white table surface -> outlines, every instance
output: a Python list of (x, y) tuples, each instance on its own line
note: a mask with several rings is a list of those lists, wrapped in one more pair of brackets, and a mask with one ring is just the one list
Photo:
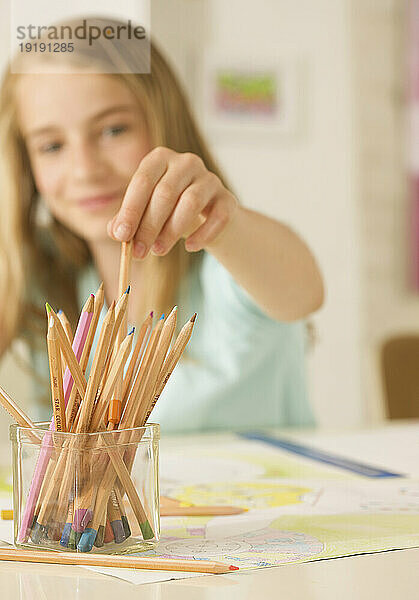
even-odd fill
[[(111, 577), (91, 572), (81, 567), (0, 562), (0, 599), (49, 600), (66, 599), (89, 600), (97, 599), (127, 600), (134, 598), (166, 600), (222, 600), (251, 599), (322, 600), (359, 600), (375, 598), (382, 600), (398, 598), (419, 599), (419, 549), (411, 549), (268, 568), (225, 575), (209, 576), (137, 586)], [(351, 432), (330, 432), (302, 433), (286, 431), (287, 436), (345, 456), (419, 476), (419, 423), (397, 423), (370, 430)], [(182, 443), (179, 438), (162, 441), (168, 446)]]
[(18, 563), (2, 563), (0, 567), (0, 582), (1, 598), (19, 600), (97, 600), (128, 600), (140, 598), (144, 600), (247, 600), (275, 599), (292, 600), (369, 600), (373, 599), (392, 600), (399, 598), (412, 600), (419, 598), (419, 548), (294, 565), (288, 565), (236, 574), (210, 576), (138, 586), (71, 566), (64, 567)]

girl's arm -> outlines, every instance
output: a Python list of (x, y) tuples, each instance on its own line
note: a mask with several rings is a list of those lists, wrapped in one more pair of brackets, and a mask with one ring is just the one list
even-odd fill
[(293, 231), (283, 224), (261, 214), (238, 206), (234, 215), (229, 223), (213, 242), (207, 245), (205, 249), (213, 255), (231, 274), (236, 281), (252, 296), (255, 301), (270, 317), (283, 321), (292, 321), (305, 317), (322, 306), (324, 293), (322, 278), (314, 258), (307, 246)]
[(109, 235), (119, 241), (134, 240), (134, 257), (144, 259), (150, 251), (157, 255), (166, 255), (180, 238), (185, 238), (185, 249), (192, 252), (204, 249), (214, 255), (270, 317), (283, 321), (290, 321), (302, 318), (319, 308), (323, 301), (323, 285), (321, 276), (313, 256), (303, 241), (286, 226), (274, 220), (239, 206), (237, 200), (216, 175), (208, 171), (200, 158), (190, 153), (181, 154), (166, 148), (156, 148), (143, 159), (129, 184), (119, 211), (107, 226)]

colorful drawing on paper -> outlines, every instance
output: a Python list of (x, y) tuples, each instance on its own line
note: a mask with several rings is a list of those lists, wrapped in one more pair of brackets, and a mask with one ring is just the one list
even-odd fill
[(161, 487), (164, 494), (188, 504), (205, 505), (221, 504), (239, 506), (248, 510), (240, 515), (217, 517), (166, 517), (162, 519), (162, 537), (159, 546), (151, 555), (229, 561), (243, 568), (254, 568), (395, 549), (419, 546), (419, 481), (408, 479), (370, 479), (326, 465), (311, 462), (303, 457), (292, 457), (284, 450), (249, 441), (233, 440), (220, 444), (201, 445), (162, 452), (162, 470)]
[(234, 536), (210, 539), (192, 537), (162, 542), (159, 546), (159, 553), (170, 558), (187, 558), (222, 560), (235, 561), (239, 566), (250, 567), (258, 567), (269, 566), (308, 559), (321, 553), (323, 549), (323, 542), (309, 535), (299, 532), (282, 531), (274, 522), (269, 527), (247, 532)]
[(219, 505), (225, 504), (242, 507), (248, 510), (268, 508), (283, 506), (305, 502), (309, 502), (316, 495), (310, 488), (299, 486), (285, 485), (275, 481), (263, 482), (256, 481), (252, 482), (233, 482), (227, 485), (223, 482), (185, 486), (178, 490), (174, 497), (182, 502), (199, 505)]

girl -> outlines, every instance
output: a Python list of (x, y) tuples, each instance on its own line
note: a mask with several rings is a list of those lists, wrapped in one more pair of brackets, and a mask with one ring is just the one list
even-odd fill
[[(79, 40), (73, 53), (59, 57), (59, 74), (51, 56), (40, 55), (42, 74), (33, 62), (25, 74), (6, 73), (2, 85), (0, 111), (2, 215), (0, 226), (1, 293), (0, 298), (0, 352), (4, 352), (15, 337), (23, 337), (30, 345), (36, 372), (46, 373), (44, 300), (63, 310), (74, 325), (83, 300), (103, 282), (108, 305), (117, 294), (120, 241), (134, 240), (134, 258), (131, 276), (132, 288), (128, 321), (139, 324), (148, 311), (167, 312), (178, 303), (180, 325), (196, 310), (199, 318), (184, 361), (178, 366), (151, 416), (166, 431), (175, 431), (311, 424), (313, 418), (306, 399), (304, 373), (304, 328), (301, 320), (323, 304), (323, 282), (314, 258), (304, 242), (285, 225), (240, 206), (213, 159), (198, 130), (180, 86), (160, 52), (151, 45), (151, 74), (128, 73), (142, 58), (131, 43), (96, 40), (93, 48)], [(117, 26), (122, 23), (108, 19), (87, 19), (88, 24)], [(101, 70), (98, 74), (87, 73), (94, 64)]]

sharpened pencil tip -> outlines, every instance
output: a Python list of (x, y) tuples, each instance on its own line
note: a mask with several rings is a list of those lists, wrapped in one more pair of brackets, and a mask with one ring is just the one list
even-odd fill
[(144, 540), (148, 540), (153, 538), (154, 537), (154, 533), (149, 522), (147, 520), (144, 522), (139, 524), (143, 537)]
[(60, 545), (64, 547), (68, 547), (69, 540), (71, 529), (71, 523), (66, 523), (64, 527), (60, 541)]
[(126, 538), (123, 525), (122, 520), (115, 520), (110, 523), (114, 536), (115, 543), (119, 544), (123, 542)]
[(93, 293), (92, 294), (91, 292), (90, 297), (94, 299), (95, 297)]
[(77, 545), (77, 550), (81, 552), (90, 552), (92, 549), (97, 535), (97, 531), (91, 528), (86, 528), (83, 533)]
[(73, 530), (77, 533), (82, 533), (85, 529), (92, 517), (92, 511), (87, 509), (78, 509), (74, 512), (73, 523)]
[(83, 534), (79, 532), (75, 532), (73, 528), (71, 528), (71, 530), (68, 543), (68, 547), (71, 549), (76, 550), (78, 544)]
[(98, 529), (98, 531), (94, 544), (97, 547), (103, 547), (104, 543), (104, 535), (105, 529), (103, 525), (101, 525)]
[(169, 320), (171, 318), (175, 317), (177, 318), (178, 307), (177, 305), (173, 307), (167, 318)]
[(32, 527), (31, 535), (31, 539), (33, 543), (38, 544), (42, 539), (46, 537), (48, 528), (46, 526), (42, 525), (41, 525), (37, 522), (35, 522)]
[(134, 333), (135, 329), (135, 327), (132, 327), (132, 329), (128, 334), (128, 335), (132, 335)]
[(154, 312), (155, 311), (151, 311), (150, 313), (150, 317), (153, 318)]
[(190, 321), (193, 323), (195, 322), (197, 315), (196, 311), (192, 317), (191, 317)]
[(59, 309), (57, 313), (57, 315), (59, 315), (63, 313), (62, 309)]
[(238, 570), (239, 570), (239, 567), (232, 565), (230, 565), (229, 568), (229, 570), (233, 571)]
[(52, 310), (52, 309), (49, 303), (47, 301), (45, 307), (46, 305), (46, 309), (49, 314)]
[(131, 287), (129, 284), (127, 288), (125, 291), (126, 294), (129, 294), (131, 289)]
[(70, 532), (67, 546), (71, 549), (75, 550), (76, 548), (76, 535), (73, 529), (71, 528)]
[[(131, 531), (127, 517), (125, 515), (121, 515), (121, 519), (123, 526), (126, 539), (130, 537), (131, 535)], [(99, 536), (99, 531), (98, 534)]]

